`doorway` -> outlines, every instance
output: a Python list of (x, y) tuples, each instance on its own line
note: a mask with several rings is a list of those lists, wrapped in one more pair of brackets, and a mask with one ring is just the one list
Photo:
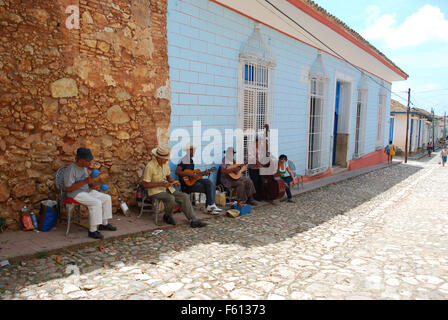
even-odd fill
[(335, 102), (334, 114), (333, 135), (332, 167), (340, 167), (345, 168), (349, 165), (347, 160), (349, 149), (349, 131), (351, 103), (351, 83), (338, 80), (336, 83)]

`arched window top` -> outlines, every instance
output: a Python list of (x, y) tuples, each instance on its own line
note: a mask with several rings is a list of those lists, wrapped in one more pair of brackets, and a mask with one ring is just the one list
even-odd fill
[(321, 50), (320, 52), (319, 50), (317, 56), (310, 68), (309, 74), (309, 78), (318, 80), (325, 81), (329, 79), (327, 72), (323, 63), (322, 54)]
[(275, 68), (276, 62), (274, 56), (270, 48), (266, 43), (263, 38), (261, 31), (261, 26), (258, 22), (254, 27), (254, 30), (251, 36), (241, 47), (239, 56), (241, 60), (244, 60), (271, 68)]

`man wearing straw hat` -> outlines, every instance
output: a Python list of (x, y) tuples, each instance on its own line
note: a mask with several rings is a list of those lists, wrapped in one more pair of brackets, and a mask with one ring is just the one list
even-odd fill
[(225, 152), (225, 156), (222, 161), (221, 168), (221, 181), (223, 185), (227, 188), (236, 188), (238, 204), (239, 206), (241, 201), (254, 206), (258, 205), (258, 202), (254, 200), (253, 196), (256, 192), (255, 187), (252, 181), (249, 177), (243, 176), (238, 180), (233, 180), (228, 174), (233, 172), (236, 173), (241, 169), (237, 167), (232, 169), (228, 168), (235, 163), (234, 155), (236, 154), (233, 147), (228, 147)]
[[(187, 193), (191, 193), (195, 192), (202, 193), (206, 194), (206, 209), (208, 213), (213, 214), (218, 214), (223, 210), (216, 206), (215, 201), (216, 191), (216, 187), (214, 183), (209, 179), (201, 179), (197, 181), (193, 186), (187, 186), (182, 178), (187, 177), (198, 178), (197, 173), (185, 172), (185, 170), (190, 170), (194, 171), (194, 163), (193, 158), (196, 148), (194, 144), (190, 142), (183, 149), (187, 153), (184, 158), (181, 159), (176, 169), (176, 173), (180, 178), (182, 189)], [(208, 175), (208, 171), (205, 175)]]
[(168, 224), (175, 225), (176, 223), (173, 218), (173, 210), (175, 203), (180, 205), (185, 215), (190, 222), (190, 226), (194, 228), (203, 227), (207, 225), (196, 217), (190, 201), (189, 196), (185, 193), (176, 190), (171, 186), (180, 186), (179, 182), (174, 180), (170, 175), (170, 170), (168, 162), (171, 151), (169, 147), (165, 146), (160, 146), (152, 150), (153, 159), (146, 166), (142, 184), (147, 190), (148, 195), (151, 199), (155, 199), (163, 201), (165, 208), (165, 213), (162, 219)]

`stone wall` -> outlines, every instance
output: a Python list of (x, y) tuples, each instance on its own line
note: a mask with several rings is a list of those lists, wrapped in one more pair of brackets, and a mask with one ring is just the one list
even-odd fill
[[(130, 206), (135, 203), (135, 186), (141, 174), (141, 169), (150, 157), (150, 152), (157, 144), (157, 132), (168, 133), (171, 110), (166, 32), (166, 20), (167, 0), (0, 0), (0, 217), (7, 218), (8, 229), (20, 229), (19, 211), (25, 204), (37, 211), (41, 199), (56, 199), (55, 174), (58, 168), (73, 161), (77, 147), (89, 147), (95, 156), (95, 165), (102, 173), (113, 197), (114, 210), (118, 209), (117, 189)], [(67, 29), (67, 18), (76, 23), (76, 16), (65, 12), (70, 4), (79, 8), (79, 29)]]

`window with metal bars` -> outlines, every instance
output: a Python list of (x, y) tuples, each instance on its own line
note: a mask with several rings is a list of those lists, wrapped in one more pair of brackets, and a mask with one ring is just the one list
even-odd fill
[(377, 149), (383, 147), (385, 130), (384, 131), (385, 125), (385, 104), (386, 96), (382, 94), (379, 95), (378, 104), (378, 118), (377, 123), (378, 121), (376, 145)]
[(323, 166), (323, 157), (324, 113), (324, 82), (312, 77), (311, 83), (309, 111), (308, 146), (308, 159), (307, 167), (309, 174), (316, 174)]
[(355, 135), (354, 156), (358, 158), (362, 156), (364, 152), (365, 120), (365, 107), (367, 104), (366, 100), (367, 96), (366, 90), (358, 89), (357, 94), (356, 114), (355, 131)]
[(244, 131), (244, 160), (247, 164), (248, 156), (248, 148), (251, 142), (255, 141), (255, 134), (259, 131), (264, 129), (264, 125), (268, 123), (270, 87), (270, 71), (268, 67), (251, 63), (245, 62), (242, 71), (242, 92), (243, 96), (242, 103), (242, 128)]

